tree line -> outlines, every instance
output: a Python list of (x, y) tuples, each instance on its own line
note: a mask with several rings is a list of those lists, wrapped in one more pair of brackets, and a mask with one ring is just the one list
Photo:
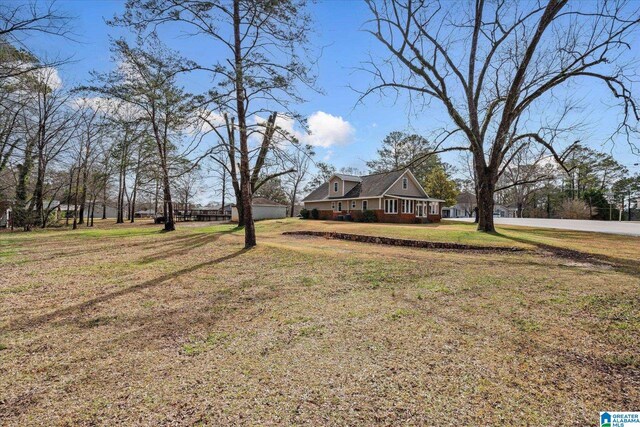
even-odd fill
[[(72, 88), (62, 85), (56, 70), (70, 58), (46, 59), (29, 50), (23, 42), (25, 35), (39, 33), (73, 42), (72, 20), (50, 3), (33, 2), (0, 5), (0, 197), (12, 201), (15, 225), (27, 229), (47, 226), (60, 206), (70, 226), (93, 225), (94, 216), (106, 217), (107, 199), (115, 198), (118, 223), (134, 219), (137, 205), (161, 212), (165, 231), (175, 230), (176, 206), (189, 204), (210, 172), (222, 183), (223, 204), (228, 193), (236, 203), (247, 249), (257, 244), (251, 204), (253, 196), (267, 196), (288, 203), (291, 215), (302, 195), (335, 170), (331, 165), (313, 160), (314, 150), (297, 139), (292, 123), (304, 129), (306, 124), (296, 109), (304, 100), (300, 88), (317, 92), (314, 54), (309, 38), (312, 22), (305, 0), (184, 0), (127, 0), (123, 11), (107, 21), (128, 35), (111, 41), (112, 70), (91, 73), (91, 80)], [(633, 85), (634, 58), (629, 44), (640, 23), (639, 5), (622, 1), (581, 4), (557, 0), (536, 3), (475, 1), (470, 8), (452, 8), (420, 0), (366, 0), (371, 17), (364, 27), (389, 55), (364, 63), (359, 71), (368, 73), (370, 85), (357, 90), (362, 98), (395, 93), (419, 115), (436, 107), (449, 122), (427, 138), (407, 132), (393, 132), (385, 138), (375, 158), (367, 163), (368, 173), (409, 167), (431, 195), (453, 204), (459, 191), (468, 190), (475, 195), (480, 231), (494, 231), (493, 214), (495, 203), (516, 205), (519, 216), (558, 216), (565, 212), (596, 217), (623, 215), (622, 205), (636, 195), (637, 179), (610, 156), (591, 150), (579, 139), (589, 139), (581, 103), (569, 94), (577, 82), (603, 85), (622, 114), (611, 133), (611, 140), (627, 142), (634, 151), (640, 116)], [(178, 30), (216, 54), (196, 62), (163, 43), (165, 33)], [(452, 150), (468, 153), (468, 180), (453, 179), (463, 172), (441, 161), (438, 155)], [(183, 83), (195, 75), (210, 83), (192, 94)]]

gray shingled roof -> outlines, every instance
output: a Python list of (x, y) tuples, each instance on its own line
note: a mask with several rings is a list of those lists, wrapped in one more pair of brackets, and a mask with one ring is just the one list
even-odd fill
[[(343, 199), (347, 198), (370, 197), (379, 197), (405, 172), (402, 170), (385, 173), (378, 173), (360, 177), (356, 177), (361, 181), (355, 187), (350, 190), (343, 196), (338, 198)], [(325, 200), (329, 200), (328, 183), (324, 183), (302, 200), (304, 201)], [(335, 175), (341, 176), (339, 173)]]
[(282, 204), (266, 198), (257, 197), (252, 199), (252, 205), (271, 206), (284, 206)]
[(336, 173), (337, 174), (333, 174), (343, 180), (350, 181), (361, 182), (361, 177), (353, 175), (344, 174)]
[(326, 199), (328, 198), (329, 188), (329, 183), (325, 182), (313, 191), (303, 199), (303, 203), (304, 201), (317, 200), (321, 200)]

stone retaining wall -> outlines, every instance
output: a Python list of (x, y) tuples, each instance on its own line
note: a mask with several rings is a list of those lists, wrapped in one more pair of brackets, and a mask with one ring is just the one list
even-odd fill
[(435, 249), (462, 250), (496, 251), (501, 252), (510, 252), (523, 251), (526, 249), (517, 247), (489, 246), (471, 245), (446, 242), (435, 242), (420, 240), (400, 239), (396, 238), (372, 236), (344, 233), (312, 231), (292, 231), (281, 233), (284, 235), (291, 235), (312, 236), (376, 244), (396, 246), (400, 246)]

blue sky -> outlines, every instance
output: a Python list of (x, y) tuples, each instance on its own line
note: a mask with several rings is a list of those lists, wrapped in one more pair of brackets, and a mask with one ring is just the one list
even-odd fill
[[(375, 96), (365, 100), (364, 104), (356, 105), (358, 95), (348, 85), (364, 86), (367, 76), (354, 71), (370, 55), (386, 55), (379, 44), (368, 34), (361, 30), (369, 15), (366, 5), (358, 0), (321, 0), (309, 7), (315, 22), (316, 31), (310, 37), (314, 46), (323, 48), (317, 71), (319, 76), (318, 85), (324, 93), (306, 92), (305, 96), (308, 101), (296, 108), (302, 115), (309, 116), (320, 111), (332, 116), (340, 117), (350, 125), (354, 132), (339, 145), (317, 148), (318, 160), (327, 159), (337, 166), (352, 166), (365, 169), (364, 161), (372, 158), (385, 135), (394, 130), (412, 130), (428, 136), (445, 118), (442, 111), (436, 108), (425, 111), (409, 119), (406, 106), (402, 100), (394, 105), (393, 99), (381, 99)], [(49, 37), (33, 37), (25, 42), (46, 56), (73, 56), (74, 63), (63, 67), (59, 72), (65, 86), (86, 83), (90, 70), (107, 71), (113, 67), (109, 50), (109, 37), (116, 37), (127, 34), (126, 30), (109, 27), (103, 20), (123, 11), (123, 1), (59, 0), (58, 5), (76, 17), (73, 23), (77, 43)], [(175, 34), (163, 33), (163, 41), (173, 48), (181, 51), (185, 56), (199, 59), (216, 55), (209, 45), (201, 45), (191, 38), (179, 37)], [(614, 120), (617, 114), (599, 105), (586, 112), (592, 119), (592, 136), (587, 142), (596, 148), (601, 148), (602, 135), (598, 135), (599, 120)], [(640, 169), (631, 165), (640, 161), (623, 142), (613, 146), (605, 146), (604, 150), (612, 152), (617, 159), (635, 171)], [(192, 76), (186, 83), (187, 88), (194, 92), (202, 92), (208, 88), (209, 82), (207, 76)], [(458, 154), (447, 154), (445, 160), (454, 164), (458, 163)], [(577, 89), (595, 90), (589, 87)]]

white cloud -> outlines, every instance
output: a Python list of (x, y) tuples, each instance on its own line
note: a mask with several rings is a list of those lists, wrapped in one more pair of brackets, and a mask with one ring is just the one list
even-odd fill
[(310, 133), (309, 135), (304, 135), (301, 141), (311, 145), (326, 148), (335, 145), (344, 145), (353, 141), (355, 133), (355, 129), (350, 123), (339, 116), (335, 116), (321, 111), (317, 111), (307, 118), (307, 123)]
[[(283, 135), (294, 136), (301, 144), (308, 144), (313, 146), (327, 148), (336, 145), (344, 145), (353, 141), (355, 133), (355, 129), (350, 123), (339, 116), (334, 116), (322, 111), (318, 111), (308, 116), (307, 121), (308, 133), (300, 129), (295, 119), (284, 114), (279, 114), (276, 119), (276, 125), (282, 130), (283, 136), (283, 140), (289, 139)], [(267, 121), (262, 117), (255, 117), (255, 124), (262, 124)], [(254, 139), (260, 139), (254, 133)]]
[(55, 90), (59, 89), (64, 85), (57, 69), (53, 67), (44, 67), (42, 68), (38, 68), (31, 73), (39, 83), (47, 85), (50, 89)]

